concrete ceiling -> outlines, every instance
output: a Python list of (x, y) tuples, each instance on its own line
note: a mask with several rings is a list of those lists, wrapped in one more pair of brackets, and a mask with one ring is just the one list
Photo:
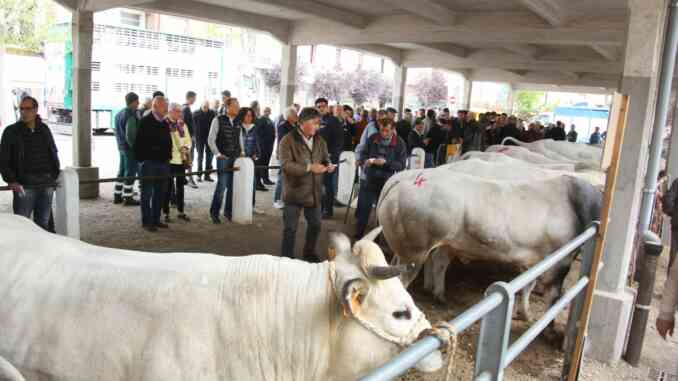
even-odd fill
[(267, 31), (284, 43), (295, 44), (329, 44), (371, 52), (388, 57), (396, 63), (412, 67), (434, 67), (462, 72), (475, 80), (489, 80), (561, 86), (584, 86), (592, 88), (615, 88), (623, 69), (623, 52), (626, 39), (627, 0), (344, 0), (340, 2), (323, 0), (56, 0), (67, 7), (97, 10), (126, 6)]

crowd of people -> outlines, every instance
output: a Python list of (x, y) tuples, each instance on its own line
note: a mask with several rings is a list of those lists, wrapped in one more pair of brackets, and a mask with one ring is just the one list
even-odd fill
[[(425, 151), (425, 166), (430, 167), (446, 163), (450, 154), (481, 151), (510, 137), (527, 142), (546, 139), (577, 141), (577, 132), (573, 125), (567, 134), (561, 121), (545, 127), (535, 122), (526, 126), (517, 117), (493, 112), (476, 114), (462, 109), (453, 117), (448, 109), (406, 110), (398, 120), (398, 111), (391, 107), (381, 110), (338, 104), (331, 105), (326, 98), (318, 98), (313, 106), (304, 108), (295, 103), (273, 119), (270, 107), (261, 108), (257, 100), (242, 108), (238, 99), (225, 89), (219, 102), (204, 102), (193, 112), (197, 96), (192, 90), (187, 92), (183, 103), (169, 102), (160, 90), (141, 103), (138, 95), (132, 92), (125, 96), (126, 107), (115, 116), (115, 133), (119, 155), (118, 183), (114, 187), (114, 204), (140, 207), (142, 228), (150, 232), (168, 228), (173, 219), (171, 209), (176, 208), (176, 218), (185, 222), (192, 221), (185, 211), (185, 187), (197, 188), (201, 182), (214, 182), (212, 174), (216, 171), (216, 183), (209, 211), (210, 220), (215, 224), (231, 221), (233, 213), (233, 169), (237, 157), (249, 157), (256, 163), (253, 202), (256, 206), (256, 192), (264, 192), (274, 185), (273, 206), (283, 212), (283, 239), (281, 251), (284, 256), (294, 256), (294, 239), (299, 218), (302, 210), (308, 223), (304, 255), (307, 260), (316, 260), (315, 248), (322, 220), (333, 218), (335, 207), (345, 206), (336, 199), (338, 184), (338, 166), (342, 151), (354, 151), (360, 169), (355, 238), (363, 237), (373, 208), (385, 183), (393, 174), (406, 168), (413, 150), (418, 147)], [(49, 213), (45, 208), (51, 204), (52, 191), (31, 188), (31, 184), (55, 182), (59, 167), (56, 147), (47, 126), (39, 120), (35, 99), (25, 98), (21, 105), (22, 120), (7, 128), (3, 136), (0, 171), (15, 192), (14, 212), (33, 216), (41, 226), (46, 226)], [(269, 177), (269, 165), (275, 151), (281, 167), (275, 184)], [(596, 127), (589, 144), (599, 144), (604, 138)], [(135, 199), (134, 185), (136, 176), (145, 177), (139, 184), (140, 201)], [(27, 164), (20, 158), (31, 157)], [(191, 175), (196, 166), (198, 175)]]

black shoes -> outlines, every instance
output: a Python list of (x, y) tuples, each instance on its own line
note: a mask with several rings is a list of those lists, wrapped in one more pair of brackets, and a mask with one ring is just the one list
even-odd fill
[(259, 191), (264, 191), (264, 192), (268, 191), (268, 187), (267, 189), (263, 184), (257, 184), (256, 186), (256, 190)]
[(209, 175), (205, 175), (204, 177), (204, 181), (209, 182), (214, 182), (214, 181)]
[(318, 256), (314, 254), (304, 254), (302, 258), (305, 261), (311, 263), (318, 263), (322, 262)]
[(155, 226), (149, 225), (143, 225), (142, 228), (147, 231), (150, 232), (157, 232), (157, 228)]
[(211, 218), (212, 223), (216, 225), (221, 224), (222, 222), (218, 216), (216, 216), (212, 215)]
[(178, 215), (177, 218), (186, 222), (190, 222), (190, 219), (186, 214), (182, 213)]
[(276, 184), (269, 179), (264, 179), (263, 181), (264, 185), (266, 185), (271, 186)]
[(123, 206), (139, 206), (140, 204), (140, 202), (139, 201), (134, 199), (131, 197), (126, 197), (123, 202)]
[(169, 225), (168, 225), (164, 223), (159, 223), (155, 225), (156, 228), (160, 228), (165, 229), (169, 228)]

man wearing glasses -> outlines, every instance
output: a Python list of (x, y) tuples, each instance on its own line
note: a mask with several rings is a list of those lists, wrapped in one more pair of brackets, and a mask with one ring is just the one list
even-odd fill
[(38, 103), (33, 97), (24, 97), (20, 104), (20, 120), (16, 123), (7, 127), (4, 131), (0, 143), (0, 173), (3, 179), (13, 191), (13, 210), (15, 214), (31, 218), (44, 229), (48, 229), (55, 183), (60, 171), (60, 166), (57, 149), (52, 135), (47, 125), (43, 123), (38, 114)]

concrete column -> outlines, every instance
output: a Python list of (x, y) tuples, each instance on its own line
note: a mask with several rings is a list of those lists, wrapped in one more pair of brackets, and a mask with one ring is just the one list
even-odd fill
[(78, 174), (73, 168), (69, 167), (62, 170), (58, 181), (60, 186), (56, 188), (55, 199), (54, 216), (56, 233), (76, 239), (80, 240), (79, 211), (79, 201), (80, 203)]
[(296, 77), (297, 55), (297, 45), (283, 45), (282, 49), (281, 70), (280, 106), (280, 109), (283, 114), (285, 109), (293, 104), (294, 100), (294, 95), (296, 87)]
[(356, 169), (356, 156), (354, 152), (350, 151), (343, 151), (340, 156), (340, 163), (338, 169), (338, 191), (336, 197), (341, 203), (348, 204), (355, 181)]
[[(669, 177), (669, 187), (673, 180), (678, 178), (678, 102), (678, 96), (676, 93), (676, 89), (674, 89), (673, 102), (673, 119), (668, 123), (672, 126), (668, 151), (667, 164), (666, 162), (667, 169), (667, 173)], [(664, 234), (662, 238), (664, 238), (669, 234)]]
[(512, 114), (513, 114), (514, 107), (514, 103), (515, 99), (514, 100), (515, 90), (513, 84), (509, 84), (509, 89), (507, 103), (507, 114), (511, 115)]
[(409, 169), (424, 169), (425, 167), (425, 152), (423, 149), (419, 148), (414, 148), (411, 155), (409, 159)]
[[(81, 181), (99, 179), (98, 168), (92, 167), (91, 92), (91, 65), (93, 38), (93, 11), (77, 10), (72, 13), (73, 68), (73, 99), (72, 120), (73, 158), (74, 168), (78, 173)], [(80, 186), (80, 197), (84, 199), (97, 198), (99, 194), (99, 184), (86, 184)]]
[(590, 344), (588, 355), (598, 360), (612, 363), (618, 361), (623, 353), (635, 292), (627, 287), (627, 279), (636, 233), (644, 174), (647, 164), (648, 146), (653, 125), (658, 86), (659, 73), (667, 9), (667, 0), (628, 0), (629, 18), (624, 71), (620, 87), (622, 93), (629, 95), (630, 101), (621, 158), (608, 229), (604, 260), (605, 265), (601, 273), (594, 300), (589, 330)]
[(469, 110), (470, 110), (473, 85), (473, 81), (468, 78), (464, 78), (463, 98), (460, 104), (461, 105), (460, 109)]
[(398, 110), (399, 120), (402, 116), (404, 111), (406, 84), (407, 78), (407, 67), (403, 65), (399, 65), (401, 66), (396, 66), (394, 76), (393, 96), (392, 103), (394, 107)]
[(253, 220), (253, 207), (254, 185), (254, 163), (250, 158), (244, 157), (236, 159), (234, 166), (240, 169), (234, 172), (233, 187), (233, 198), (232, 202), (233, 208), (232, 213), (232, 221), (239, 224), (252, 224)]

